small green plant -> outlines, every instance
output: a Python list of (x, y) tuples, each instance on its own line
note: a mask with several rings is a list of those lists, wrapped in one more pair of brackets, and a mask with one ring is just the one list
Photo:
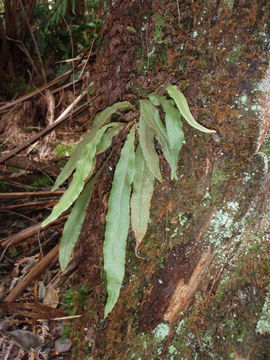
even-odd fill
[[(105, 231), (104, 250), (104, 267), (106, 275), (108, 296), (105, 308), (105, 317), (110, 313), (118, 299), (125, 271), (125, 262), (126, 244), (130, 223), (136, 239), (136, 253), (146, 233), (149, 220), (149, 214), (155, 179), (161, 182), (162, 178), (160, 170), (159, 157), (156, 151), (155, 140), (160, 144), (165, 158), (171, 167), (171, 179), (177, 179), (177, 169), (179, 153), (184, 141), (184, 136), (182, 128), (181, 114), (192, 127), (207, 133), (215, 132), (204, 127), (195, 121), (189, 109), (186, 99), (180, 90), (175, 86), (170, 85), (166, 88), (169, 95), (173, 100), (155, 93), (150, 94), (148, 99), (139, 100), (139, 107), (140, 115), (138, 120), (126, 123), (112, 120), (112, 116), (120, 112), (132, 109), (133, 105), (127, 101), (117, 103), (107, 108), (95, 117), (91, 132), (87, 134), (75, 148), (69, 160), (58, 177), (52, 189), (54, 191), (74, 172), (70, 185), (50, 215), (41, 225), (45, 226), (57, 218), (74, 203), (73, 208), (65, 225), (60, 245), (59, 256), (60, 265), (62, 270), (66, 268), (70, 260), (73, 249), (79, 236), (84, 219), (87, 206), (91, 198), (93, 187), (106, 163), (93, 176), (96, 156), (105, 151), (111, 146), (113, 137), (118, 135), (121, 130), (128, 134), (115, 169), (112, 186), (109, 197)], [(164, 122), (160, 116), (160, 109), (164, 115)]]
[(74, 315), (78, 312), (78, 308), (84, 304), (89, 294), (89, 290), (87, 285), (84, 281), (79, 287), (75, 288), (71, 288), (67, 290), (63, 293), (61, 301), (63, 305), (63, 309), (70, 315)]
[(58, 144), (53, 151), (54, 155), (58, 157), (61, 157), (70, 156), (72, 152), (74, 149), (75, 145)]

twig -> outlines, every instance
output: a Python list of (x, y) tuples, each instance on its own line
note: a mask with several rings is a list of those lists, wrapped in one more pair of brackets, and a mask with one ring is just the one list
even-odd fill
[(67, 219), (67, 215), (57, 219), (46, 226), (42, 228), (40, 224), (34, 225), (23, 230), (17, 233), (7, 237), (1, 240), (0, 245), (3, 247), (8, 247), (12, 245), (19, 244), (20, 242), (37, 233), (45, 230), (52, 226), (52, 225), (60, 223)]
[(30, 171), (45, 173), (50, 173), (48, 174), (56, 176), (59, 174), (60, 170), (57, 166), (51, 165), (47, 163), (44, 163), (27, 159), (27, 158), (18, 157), (14, 156), (13, 158), (7, 160), (5, 164), (7, 166), (15, 167), (20, 169), (24, 169)]
[(61, 317), (53, 318), (50, 320), (58, 321), (65, 320), (69, 320), (82, 317), (82, 315), (72, 315), (70, 316)]
[(29, 146), (31, 145), (61, 124), (66, 120), (68, 115), (86, 94), (87, 93), (87, 89), (75, 99), (63, 112), (55, 121), (54, 123), (41, 131), (30, 139), (25, 142), (9, 152), (9, 153), (0, 158), (0, 164), (4, 162), (28, 147)]
[[(69, 77), (73, 72), (73, 70), (71, 69), (50, 82), (46, 84), (45, 84), (39, 88), (28, 94), (24, 95), (13, 101), (9, 102), (4, 105), (0, 107), (0, 112), (20, 103), (35, 96), (40, 94), (45, 90), (61, 81), (67, 77)], [(79, 67), (83, 66), (83, 64), (78, 64), (77, 67)]]
[(0, 199), (20, 198), (34, 197), (53, 196), (58, 196), (62, 195), (65, 191), (63, 190), (59, 190), (57, 191), (52, 192), (50, 191), (30, 192), (23, 192), (5, 193), (0, 193)]
[(53, 308), (43, 304), (35, 303), (2, 302), (1, 304), (0, 302), (0, 310), (4, 311), (5, 312), (11, 312), (11, 313), (20, 315), (41, 321), (41, 319), (50, 319), (57, 316), (62, 317), (67, 317), (65, 316), (65, 312), (61, 309)]
[(26, 287), (32, 283), (44, 270), (49, 268), (53, 265), (56, 258), (58, 254), (59, 247), (59, 243), (37, 264), (33, 267), (30, 271), (12, 290), (9, 294), (4, 300), (4, 302), (12, 302), (23, 292)]
[[(67, 77), (68, 79), (77, 69), (85, 65), (81, 63), (80, 63), (88, 54), (89, 49), (93, 47), (91, 43), (89, 46), (81, 56), (78, 60), (77, 64), (75, 64), (74, 68), (61, 75), (55, 79), (30, 93), (22, 96), (19, 98), (13, 101), (9, 102), (4, 105), (0, 107), (0, 112), (11, 107), (24, 101), (30, 98), (42, 93), (42, 91), (43, 91), (61, 81)], [(92, 56), (97, 55), (94, 53), (92, 53)]]
[(60, 201), (56, 199), (55, 200), (39, 201), (30, 202), (13, 204), (12, 205), (8, 205), (1, 207), (0, 208), (0, 212), (4, 210), (7, 210), (21, 208), (28, 208), (25, 210), (30, 210), (32, 211), (33, 209), (38, 210), (46, 208), (46, 209), (51, 207), (58, 203)]

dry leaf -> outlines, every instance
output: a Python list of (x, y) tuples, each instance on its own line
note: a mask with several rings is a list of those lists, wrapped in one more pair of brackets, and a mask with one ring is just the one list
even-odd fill
[(59, 297), (58, 292), (52, 284), (49, 284), (46, 289), (46, 294), (43, 301), (43, 304), (53, 308), (56, 308), (58, 304), (59, 300)]

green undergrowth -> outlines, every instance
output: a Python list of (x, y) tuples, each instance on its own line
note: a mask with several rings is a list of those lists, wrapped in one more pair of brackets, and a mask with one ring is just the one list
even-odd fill
[(53, 154), (58, 157), (63, 157), (70, 156), (75, 147), (75, 145), (69, 145), (65, 144), (61, 143), (63, 144), (58, 144), (53, 151)]
[(69, 315), (74, 315), (78, 314), (78, 312), (82, 310), (84, 305), (83, 305), (86, 301), (89, 295), (89, 289), (87, 284), (83, 282), (80, 286), (67, 289), (62, 295), (62, 297), (61, 301), (63, 310)]

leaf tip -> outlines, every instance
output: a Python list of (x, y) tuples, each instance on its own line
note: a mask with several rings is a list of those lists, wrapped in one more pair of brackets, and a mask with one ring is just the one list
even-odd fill
[(144, 261), (145, 258), (139, 255), (138, 252), (138, 248), (140, 244), (136, 244), (135, 249), (135, 256), (140, 259), (143, 259)]

